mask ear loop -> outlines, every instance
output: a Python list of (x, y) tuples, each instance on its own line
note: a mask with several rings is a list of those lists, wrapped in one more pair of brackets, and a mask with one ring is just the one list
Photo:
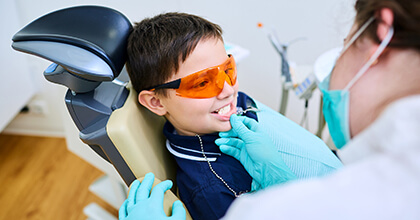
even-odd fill
[(357, 39), (371, 23), (374, 21), (375, 17), (372, 17), (368, 19), (359, 29), (352, 37), (349, 41), (343, 48), (337, 57), (335, 58), (334, 65), (328, 77), (332, 76), (331, 75), (331, 74), (335, 68), (335, 66), (337, 61), (342, 55)]
[(340, 54), (340, 56), (354, 43), (357, 39), (365, 30), (375, 19), (375, 17), (371, 17), (365, 22), (353, 36), (349, 41), (348, 43), (343, 49)]
[(377, 59), (387, 46), (390, 42), (393, 36), (394, 32), (394, 30), (392, 26), (390, 26), (389, 30), (383, 41), (381, 43), (378, 48), (375, 52), (369, 59), (364, 66), (360, 69), (356, 75), (348, 84), (344, 89), (343, 92), (346, 91), (348, 91), (354, 84), (368, 69)]

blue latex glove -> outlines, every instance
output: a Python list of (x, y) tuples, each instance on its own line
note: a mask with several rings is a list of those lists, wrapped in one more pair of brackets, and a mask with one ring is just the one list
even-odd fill
[(222, 152), (235, 158), (241, 162), (244, 167), (253, 179), (251, 191), (267, 188), (266, 187), (296, 179), (296, 176), (284, 162), (280, 154), (271, 140), (267, 135), (260, 131), (258, 123), (254, 120), (243, 116), (232, 115), (230, 119), (232, 129), (227, 132), (220, 132), (218, 136), (222, 137), (218, 139), (215, 142), (220, 148)]
[(168, 180), (164, 181), (160, 183), (154, 187), (152, 192), (150, 194), (154, 180), (154, 173), (147, 173), (141, 184), (138, 180), (133, 181), (128, 197), (120, 208), (119, 211), (119, 220), (159, 220), (163, 219), (180, 220), (186, 220), (186, 212), (180, 200), (174, 202), (172, 208), (172, 216), (168, 217), (165, 213), (163, 209), (163, 200), (165, 191), (169, 190), (173, 185), (172, 181)]

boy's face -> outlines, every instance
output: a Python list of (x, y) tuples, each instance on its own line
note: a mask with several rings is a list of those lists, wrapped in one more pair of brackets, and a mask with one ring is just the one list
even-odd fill
[[(223, 131), (227, 131), (231, 129), (229, 119), (232, 114), (236, 113), (236, 109), (238, 89), (238, 81), (234, 86), (230, 86), (227, 82), (224, 82), (224, 87), (221, 93), (214, 97), (210, 98), (200, 99), (188, 98), (177, 96), (175, 90), (168, 89), (168, 97), (159, 97), (160, 101), (166, 112), (165, 117), (172, 123), (179, 135), (191, 136), (197, 134), (205, 134)], [(211, 38), (200, 41), (193, 52), (188, 57), (180, 66), (178, 73), (173, 76), (167, 82), (187, 76), (198, 71), (224, 63), (228, 58), (223, 42), (218, 39)]]

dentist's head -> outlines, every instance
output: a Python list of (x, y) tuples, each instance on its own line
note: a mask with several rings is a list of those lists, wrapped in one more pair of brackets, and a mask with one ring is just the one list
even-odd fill
[(401, 98), (420, 93), (420, 2), (416, 0), (357, 0), (355, 7), (357, 13), (353, 27), (344, 42), (344, 48), (336, 62), (330, 76), (319, 86), (324, 96), (324, 113), (333, 140), (337, 147), (341, 148), (352, 138), (369, 126), (389, 104)]

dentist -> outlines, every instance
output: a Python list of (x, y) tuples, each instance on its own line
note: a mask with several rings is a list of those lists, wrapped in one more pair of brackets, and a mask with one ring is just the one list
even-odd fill
[[(318, 86), (323, 94), (323, 112), (329, 128), (332, 139), (339, 150), (338, 156), (346, 166), (332, 175), (309, 180), (286, 180), (289, 170), (275, 154), (274, 145), (259, 128), (258, 123), (245, 117), (239, 117), (235, 115), (231, 116), (232, 131), (220, 133), (221, 138), (216, 141), (222, 152), (239, 160), (248, 172), (264, 189), (257, 192), (244, 195), (234, 201), (223, 219), (393, 219), (420, 219), (420, 19), (420, 0), (357, 0), (355, 4), (356, 14), (354, 25), (344, 43), (344, 47), (330, 75)], [(167, 217), (161, 210), (163, 193), (171, 185), (164, 182), (149, 195), (151, 186), (136, 187), (137, 194), (141, 194), (145, 205), (137, 205), (133, 202), (120, 208), (120, 219), (185, 219), (185, 213), (178, 203), (174, 204), (173, 216)], [(154, 207), (147, 211), (145, 207)]]

